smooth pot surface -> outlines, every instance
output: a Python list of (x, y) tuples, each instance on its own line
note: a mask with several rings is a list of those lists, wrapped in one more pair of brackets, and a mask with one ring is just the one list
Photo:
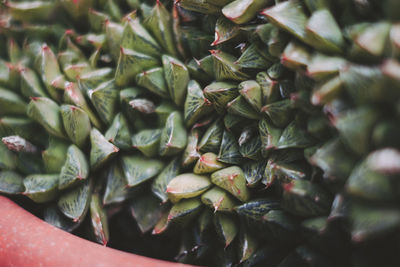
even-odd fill
[(77, 266), (83, 267), (88, 266), (136, 266), (134, 267), (147, 266), (156, 267), (177, 266), (181, 264), (167, 262), (127, 253), (105, 247), (70, 234), (50, 225), (29, 213), (4, 196), (0, 196), (0, 266)]

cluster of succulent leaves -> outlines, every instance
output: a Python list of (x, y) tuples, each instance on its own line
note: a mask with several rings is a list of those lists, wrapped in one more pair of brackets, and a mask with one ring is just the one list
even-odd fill
[(94, 240), (105, 245), (109, 238), (107, 222), (116, 209), (129, 209), (140, 230), (181, 240), (180, 252), (175, 259), (181, 262), (217, 266), (241, 265), (246, 266), (376, 266), (385, 262), (398, 262), (400, 215), (399, 203), (400, 145), (400, 23), (400, 3), (395, 0), (336, 1), (330, 0), (223, 0), (140, 1), (136, 0), (74, 0), (43, 1), (6, 1), (0, 12), (0, 135), (4, 144), (0, 144), (0, 192), (4, 194), (22, 194), (39, 203), (47, 203), (44, 220), (67, 231), (73, 231), (90, 215)]

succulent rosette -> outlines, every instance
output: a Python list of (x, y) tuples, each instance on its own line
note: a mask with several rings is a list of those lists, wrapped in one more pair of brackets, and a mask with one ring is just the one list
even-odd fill
[(140, 232), (166, 236), (179, 242), (175, 260), (186, 263), (213, 266), (374, 266), (387, 262), (400, 263), (397, 253), (400, 229), (399, 186), (400, 162), (400, 4), (395, 0), (336, 1), (328, 0), (179, 0), (175, 1), (103, 0), (5, 1), (0, 11), (0, 192), (7, 195), (22, 194), (44, 207), (43, 219), (55, 226), (70, 232), (87, 226), (92, 239), (104, 245), (109, 241), (109, 219), (121, 210), (129, 210)]

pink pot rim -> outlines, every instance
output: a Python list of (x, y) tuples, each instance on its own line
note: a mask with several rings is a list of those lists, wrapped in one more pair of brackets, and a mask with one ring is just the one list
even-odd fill
[(102, 246), (93, 242), (88, 241), (61, 230), (45, 222), (31, 214), (4, 196), (0, 196), (0, 266), (67, 266), (73, 266), (88, 267), (97, 266), (101, 267), (114, 266), (132, 266), (143, 267), (147, 266), (156, 267), (176, 267), (184, 264), (168, 262), (119, 251), (114, 249)]

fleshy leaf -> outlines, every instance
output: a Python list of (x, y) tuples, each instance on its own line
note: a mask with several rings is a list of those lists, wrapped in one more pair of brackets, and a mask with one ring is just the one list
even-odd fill
[(370, 136), (372, 132), (372, 129), (378, 120), (380, 116), (380, 112), (372, 107), (363, 106), (353, 110), (348, 111), (338, 117), (336, 123), (336, 127), (344, 144), (357, 154), (362, 155), (369, 150), (370, 145)]
[(59, 179), (59, 183), (58, 188), (61, 190), (68, 188), (75, 184), (79, 181), (87, 178), (89, 173), (89, 164), (86, 158), (84, 153), (75, 145), (71, 145), (68, 149), (65, 163), (61, 170)]
[(119, 149), (111, 143), (95, 128), (94, 127), (91, 131), (90, 136), (91, 143), (90, 160), (90, 165), (93, 170), (98, 168), (105, 164), (107, 161), (119, 151)]
[(193, 198), (191, 199), (184, 199), (177, 203), (173, 205), (169, 213), (167, 218), (168, 226), (173, 224), (181, 227), (184, 226), (197, 216), (196, 215), (201, 211), (203, 205), (202, 204), (199, 198)]
[(255, 120), (259, 118), (260, 116), (258, 112), (254, 110), (246, 100), (240, 95), (228, 103), (227, 104), (227, 112), (232, 114), (246, 118)]
[(79, 222), (76, 223), (71, 220), (65, 216), (63, 214), (58, 208), (56, 204), (52, 204), (44, 210), (43, 219), (48, 223), (58, 228), (68, 232), (71, 232), (77, 228), (80, 224)]
[[(236, 164), (240, 163), (242, 159), (241, 155), (239, 151), (239, 146), (236, 139), (235, 138), (231, 133), (225, 130), (223, 134), (221, 143), (218, 155), (217, 160), (224, 163), (232, 164)], [(207, 158), (203, 158), (204, 157), (203, 156), (209, 153), (206, 153), (202, 156), (200, 160), (202, 159), (207, 162)], [(220, 165), (222, 164), (218, 164), (216, 165)]]
[(218, 161), (218, 159), (217, 155), (211, 152), (208, 152), (202, 155), (201, 155), (196, 164), (193, 170), (194, 174), (202, 174), (211, 173), (218, 170), (223, 168), (227, 165), (222, 162)]
[(167, 55), (162, 55), (162, 61), (163, 67), (165, 80), (167, 84), (169, 93), (170, 96), (176, 105), (182, 106), (185, 100), (188, 82), (189, 83), (190, 76), (189, 78), (189, 72), (186, 66), (179, 60), (174, 58)]
[(33, 97), (30, 102), (27, 109), (27, 116), (34, 120), (40, 124), (45, 128), (47, 132), (57, 137), (66, 138), (62, 121), (60, 107), (52, 100), (48, 98), (40, 97)]
[(135, 77), (144, 70), (156, 67), (160, 63), (157, 59), (151, 56), (137, 52), (133, 50), (120, 47), (120, 54), (116, 70), (115, 71), (115, 85), (122, 87), (127, 85), (134, 81)]
[(135, 51), (153, 56), (159, 56), (161, 51), (159, 45), (142, 25), (138, 18), (129, 18), (128, 16), (125, 26), (121, 42), (121, 46)]
[(307, 17), (300, 2), (301, 1), (294, 0), (292, 1), (288, 1), (282, 2), (276, 5), (271, 8), (268, 8), (262, 11), (261, 14), (267, 17), (270, 22), (278, 27), (283, 29), (301, 40), (305, 41), (305, 32)]
[(330, 11), (326, 9), (322, 9), (317, 11), (313, 13), (307, 23), (306, 30), (306, 37), (309, 44), (318, 50), (328, 53), (341, 53), (345, 42), (343, 37), (339, 26)]
[(58, 200), (57, 204), (62, 213), (66, 216), (71, 219), (75, 222), (78, 222), (83, 220), (89, 208), (92, 191), (92, 184), (90, 180), (91, 179), (87, 179), (85, 183), (74, 188), (60, 196), (59, 200)]
[(261, 160), (257, 161), (249, 161), (243, 164), (242, 167), (245, 178), (249, 187), (255, 187), (263, 177), (266, 164), (265, 160)]
[(248, 79), (250, 77), (246, 73), (242, 72), (238, 64), (235, 64), (236, 58), (228, 53), (217, 50), (211, 50), (212, 58), (213, 56), (214, 66), (215, 76), (217, 81), (222, 81), (226, 79), (230, 80), (241, 81)]
[(112, 124), (111, 122), (110, 128), (106, 131), (105, 136), (105, 138), (119, 148), (123, 150), (129, 150), (131, 147), (131, 134), (129, 130), (129, 125), (127, 120), (123, 114), (122, 113), (118, 113), (114, 118)]
[(198, 150), (199, 134), (200, 136), (199, 130), (195, 129), (192, 129), (189, 134), (188, 137), (188, 141), (183, 155), (182, 164), (183, 167), (187, 167), (195, 163), (200, 157), (200, 152), (199, 154)]
[(205, 97), (212, 103), (215, 109), (218, 113), (222, 114), (226, 111), (225, 110), (226, 105), (236, 97), (239, 95), (238, 88), (237, 90), (237, 85), (233, 83), (223, 82), (214, 82), (205, 87), (203, 92)]
[(271, 62), (264, 58), (259, 52), (256, 45), (254, 44), (250, 44), (235, 63), (239, 65), (242, 68), (263, 69), (268, 68), (271, 64)]
[(127, 199), (128, 195), (128, 191), (127, 182), (123, 172), (119, 164), (114, 163), (108, 168), (106, 176), (106, 181), (105, 190), (102, 201), (104, 205), (108, 205), (122, 202)]
[(89, 117), (84, 110), (78, 107), (70, 105), (63, 105), (59, 108), (61, 108), (61, 114), (63, 121), (64, 128), (70, 140), (75, 144), (80, 147), (84, 146), (90, 134), (91, 127), (90, 125), (90, 121)]
[(37, 203), (42, 203), (50, 201), (56, 198), (58, 193), (58, 184), (59, 176), (51, 174), (35, 174), (27, 176), (25, 179), (24, 177), (23, 183), (25, 187), (23, 194), (27, 196)]
[(279, 149), (288, 148), (305, 148), (314, 144), (314, 140), (305, 130), (301, 128), (297, 122), (298, 121), (293, 121), (285, 128), (277, 144), (277, 148)]
[(245, 143), (240, 146), (239, 150), (242, 157), (254, 160), (260, 160), (261, 156), (261, 152), (262, 144), (260, 136), (255, 136), (257, 137), (253, 137), (252, 139)]
[(122, 40), (124, 27), (121, 24), (113, 22), (109, 20), (106, 20), (104, 24), (105, 24), (105, 31), (108, 49), (114, 60), (114, 61), (118, 61), (118, 58), (120, 54), (120, 45)]
[(282, 205), (283, 209), (293, 214), (301, 216), (309, 216), (307, 217), (315, 216), (328, 215), (332, 202), (332, 196), (327, 192), (320, 186), (309, 181), (305, 180), (293, 180), (292, 182), (284, 185), (284, 189)]
[(148, 159), (141, 156), (137, 156), (133, 155), (134, 156), (123, 156), (121, 159), (122, 168), (128, 183), (128, 187), (133, 187), (138, 185), (152, 178), (161, 172), (165, 164), (161, 161), (156, 159)]
[(153, 157), (157, 155), (158, 155), (161, 136), (161, 134), (162, 130), (158, 129), (149, 129), (145, 130), (142, 130), (132, 136), (132, 145), (139, 150), (146, 156), (149, 157)]
[(178, 202), (182, 199), (191, 198), (198, 196), (205, 192), (209, 188), (210, 188), (212, 184), (210, 180), (207, 176), (203, 176), (190, 173), (186, 173), (178, 175), (174, 178), (168, 183), (166, 191), (170, 200), (174, 203)]
[(382, 236), (395, 232), (398, 228), (400, 224), (400, 212), (396, 209), (390, 209), (389, 207), (385, 208), (362, 204), (354, 203), (351, 207), (350, 219), (351, 223), (351, 235), (352, 241), (356, 242), (371, 241)]
[(225, 248), (229, 246), (236, 236), (238, 232), (239, 231), (238, 226), (233, 216), (228, 214), (222, 213), (218, 213), (214, 215), (214, 226), (219, 238), (221, 239), (224, 244)]
[(25, 115), (26, 113), (26, 104), (23, 98), (22, 98), (17, 94), (11, 91), (4, 89), (0, 87), (0, 116), (9, 115)]
[(261, 111), (267, 114), (270, 119), (273, 123), (275, 125), (278, 127), (284, 127), (289, 123), (292, 118), (292, 110), (291, 101), (288, 99), (284, 100), (280, 101), (274, 102), (263, 107)]
[(172, 17), (170, 13), (164, 6), (160, 1), (157, 1), (150, 13), (143, 22), (143, 26), (154, 36), (156, 40), (162, 47), (166, 51), (171, 55), (176, 57), (178, 54), (176, 48), (173, 32), (172, 23)]
[(156, 197), (150, 194), (146, 194), (138, 197), (133, 200), (130, 205), (130, 211), (136, 222), (141, 232), (144, 234), (150, 231), (156, 224), (160, 220), (162, 215), (165, 208)]
[(167, 84), (164, 77), (165, 77), (163, 68), (159, 67), (151, 69), (150, 69), (138, 74), (136, 77), (136, 81), (138, 85), (143, 87), (147, 89), (153, 93), (161, 97), (165, 98), (169, 98), (169, 94), (167, 86)]
[(38, 75), (31, 69), (26, 67), (20, 70), (21, 80), (21, 94), (26, 97), (47, 97), (47, 93), (46, 93), (44, 88), (43, 88)]
[(23, 181), (23, 177), (21, 176), (17, 173), (13, 171), (0, 171), (0, 192), (4, 194), (17, 194), (21, 193), (25, 191), (25, 189)]
[(188, 10), (194, 11), (205, 14), (218, 14), (220, 11), (220, 7), (217, 6), (213, 4), (208, 1), (200, 0), (179, 0), (178, 5)]
[(221, 141), (222, 141), (223, 130), (223, 125), (222, 120), (218, 119), (211, 124), (203, 135), (198, 145), (198, 147), (199, 151), (204, 152), (210, 152), (217, 153), (219, 149)]
[[(77, 84), (71, 82), (67, 82), (65, 86), (64, 95), (64, 101), (65, 103), (73, 105), (82, 109), (86, 113), (94, 127), (101, 129), (102, 125), (102, 123), (97, 116), (92, 110), (92, 109), (88, 104), (81, 90)], [(89, 125), (85, 126), (88, 127)]]
[(187, 133), (185, 128), (183, 124), (183, 120), (182, 115), (176, 111), (171, 113), (167, 119), (165, 127), (161, 134), (160, 147), (159, 151), (161, 156), (170, 155), (175, 155), (181, 151), (185, 149), (187, 142)]
[(185, 125), (188, 127), (192, 126), (196, 122), (202, 117), (207, 115), (211, 113), (213, 109), (208, 100), (204, 97), (203, 92), (199, 84), (196, 81), (192, 80), (188, 83), (186, 100), (184, 106), (184, 115)]
[(164, 203), (168, 200), (168, 196), (166, 190), (167, 190), (167, 186), (170, 181), (177, 176), (178, 176), (181, 168), (181, 161), (180, 157), (175, 157), (177, 158), (172, 159), (168, 164), (154, 180), (151, 187), (152, 192)]
[(259, 72), (256, 76), (256, 82), (260, 85), (262, 93), (262, 104), (266, 105), (267, 104), (271, 103), (280, 99), (279, 90), (279, 83), (270, 79), (266, 72)]
[(201, 200), (204, 204), (208, 206), (214, 210), (214, 212), (221, 211), (225, 212), (229, 212), (233, 211), (233, 209), (237, 204), (237, 200), (231, 196), (228, 192), (216, 186), (214, 186), (214, 187), (206, 192), (201, 196)]
[(265, 7), (268, 3), (268, 1), (262, 0), (236, 0), (223, 7), (222, 11), (223, 15), (237, 24), (243, 24), (248, 22), (256, 16), (260, 9)]
[(95, 240), (99, 243), (103, 245), (105, 245), (108, 243), (109, 237), (108, 220), (107, 216), (106, 211), (103, 207), (98, 194), (92, 194), (90, 202), (90, 209), (91, 221), (94, 232)]
[(239, 27), (226, 18), (222, 16), (217, 19), (215, 27), (215, 39), (211, 45), (212, 46), (218, 45), (224, 42), (228, 41), (237, 36), (240, 32), (240, 31)]
[(65, 160), (65, 155), (67, 154), (68, 146), (69, 148), (69, 143), (63, 141), (63, 140), (55, 138), (51, 137), (53, 138), (49, 138), (47, 148), (42, 153), (42, 160), (47, 173), (59, 173), (64, 164)]
[(249, 201), (250, 197), (250, 192), (246, 186), (246, 182), (243, 171), (240, 167), (236, 166), (232, 166), (215, 172), (211, 175), (211, 179), (213, 183), (229, 192), (238, 199), (243, 202)]
[(259, 244), (259, 241), (255, 237), (251, 235), (245, 230), (241, 230), (241, 231), (238, 236), (239, 240), (238, 252), (240, 260), (240, 263), (244, 262), (248, 259), (253, 255), (255, 254)]
[(252, 80), (250, 80), (240, 83), (238, 88), (241, 95), (256, 111), (260, 111), (263, 104), (263, 96), (262, 91), (260, 86), (256, 81)]
[(309, 50), (304, 46), (298, 43), (299, 42), (291, 41), (286, 47), (284, 51), (281, 55), (281, 63), (285, 66), (291, 69), (301, 69), (299, 70), (306, 68), (310, 62), (311, 58), (311, 55)]

